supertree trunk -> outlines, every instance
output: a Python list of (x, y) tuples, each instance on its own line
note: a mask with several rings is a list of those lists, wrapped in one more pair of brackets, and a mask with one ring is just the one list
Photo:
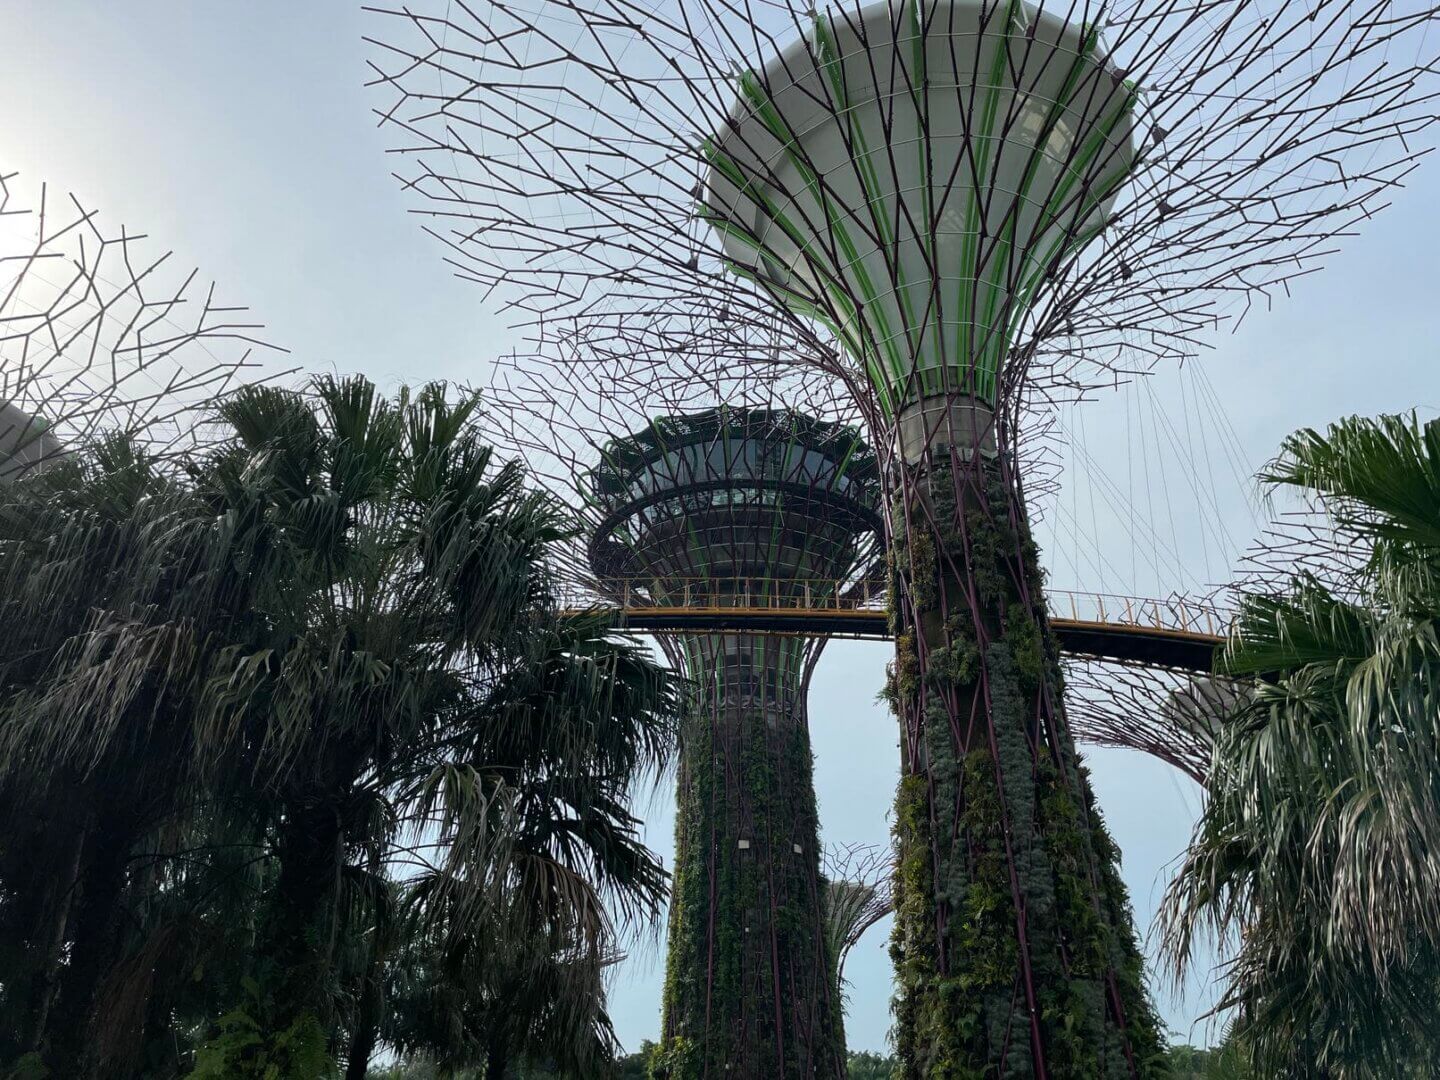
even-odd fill
[(842, 1015), (825, 928), (817, 816), (810, 741), (803, 695), (785, 692), (785, 672), (797, 672), (806, 643), (800, 639), (729, 637), (725, 662), (717, 662), (713, 638), (688, 642), (686, 668), (710, 673), (711, 683), (697, 687), (692, 712), (683, 732), (677, 798), (675, 874), (657, 1074), (677, 1080), (704, 1077), (844, 1078)]
[(838, 606), (844, 593), (876, 569), (875, 536), (881, 531), (877, 461), (854, 429), (788, 411), (724, 406), (653, 418), (641, 429), (607, 441), (583, 481), (597, 515), (587, 557), (604, 588), (623, 602), (686, 610), (696, 625), (716, 628), (662, 640), (668, 657), (693, 685), (692, 712), (682, 732), (674, 877), (661, 1043), (651, 1073), (674, 1080), (731, 1077), (826, 1080), (846, 1075), (842, 1015), (826, 914), (805, 695), (822, 642), (801, 635), (725, 630), (723, 612)]
[(982, 451), (899, 465), (891, 477), (892, 594), (898, 646), (889, 692), (901, 720), (902, 778), (894, 817), (897, 852), (896, 912), (892, 951), (897, 970), (896, 1041), (905, 1077), (1141, 1077), (1155, 1074), (1162, 1050), (1157, 1019), (1148, 1003), (1126, 890), (1118, 874), (1119, 853), (1095, 810), (1090, 785), (1065, 722), (1057, 653), (1041, 594), (1041, 573), (1018, 490), (1001, 455)]

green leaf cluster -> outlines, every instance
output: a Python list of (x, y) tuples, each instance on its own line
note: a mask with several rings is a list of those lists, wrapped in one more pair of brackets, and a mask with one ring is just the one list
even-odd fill
[(1323, 433), (1308, 429), (1291, 436), (1260, 478), (1274, 488), (1300, 496), (1304, 509), (1273, 532), (1274, 553), (1261, 552), (1256, 564), (1278, 568), (1252, 577), (1241, 592), (1238, 617), (1217, 668), (1234, 704), (1210, 718), (1217, 736), (1205, 807), (1161, 910), (1164, 947), (1177, 973), (1191, 966), (1198, 941), (1215, 937), (1230, 951), (1221, 1006), (1231, 1011), (1230, 1044), (1260, 1076), (1396, 1077), (1433, 1075), (1440, 1056), (1440, 1015), (1433, 1006), (1440, 981), (1440, 905), (1436, 905), (1433, 841), (1440, 832), (1440, 775), (1433, 766), (1440, 749), (1440, 422), (1388, 416), (1344, 419)]
[(572, 527), (556, 505), (527, 488), (520, 465), (496, 460), (479, 433), (477, 396), (436, 385), (387, 397), (366, 380), (317, 378), (301, 391), (247, 386), (217, 406), (218, 445), (181, 458), (155, 457), (137, 437), (109, 436), (0, 489), (0, 618), (16, 630), (0, 639), (0, 1069), (27, 1060), (65, 1077), (322, 1076), (343, 1066), (354, 1080), (379, 1045), (431, 1057), (443, 1068), (505, 1068), (535, 1057), (573, 1072), (607, 1067), (615, 1049), (602, 989), (623, 928), (657, 916), (668, 875), (641, 842), (628, 803), (631, 782), (666, 763), (680, 712), (680, 686), (636, 643), (614, 637), (604, 617), (562, 618), (554, 600), (555, 545)]

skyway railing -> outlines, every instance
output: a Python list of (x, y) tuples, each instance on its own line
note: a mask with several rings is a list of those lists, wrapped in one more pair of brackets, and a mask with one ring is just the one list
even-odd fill
[[(887, 593), (883, 583), (873, 579), (839, 581), (749, 578), (741, 579), (667, 579), (663, 591), (653, 589), (653, 579), (637, 578), (607, 581), (604, 591), (576, 588), (562, 599), (562, 606), (573, 609), (601, 606), (655, 614), (663, 612), (749, 612), (757, 615), (790, 613), (871, 613), (875, 619), (883, 618)], [(1046, 594), (1051, 620), (1124, 628), (1140, 628), (1186, 634), (1222, 636), (1230, 619), (1215, 605), (1178, 596), (1165, 599), (1132, 597), (1116, 594), (1051, 589)]]
[(1226, 633), (1230, 620), (1228, 615), (1216, 605), (1179, 596), (1166, 599), (1140, 598), (1114, 594), (1053, 590), (1045, 592), (1051, 620), (1067, 619), (1076, 622), (1128, 627), (1142, 627), (1176, 632), (1221, 636)]

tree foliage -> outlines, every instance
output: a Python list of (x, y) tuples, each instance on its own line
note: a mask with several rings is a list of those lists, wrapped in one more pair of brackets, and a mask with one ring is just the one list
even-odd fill
[(360, 1077), (377, 1045), (422, 1049), (447, 1067), (504, 1068), (539, 1050), (568, 1069), (604, 1068), (614, 1054), (601, 977), (625, 924), (655, 917), (667, 877), (640, 840), (625, 798), (632, 781), (665, 761), (678, 709), (678, 688), (642, 649), (612, 636), (602, 617), (561, 619), (553, 597), (551, 547), (570, 527), (551, 502), (526, 489), (519, 464), (496, 462), (478, 434), (478, 399), (433, 386), (387, 399), (363, 379), (319, 379), (302, 392), (250, 387), (223, 403), (216, 418), (232, 435), (214, 448), (162, 469), (135, 439), (111, 438), (0, 490), (0, 613), (16, 630), (0, 646), (0, 1058), (67, 1076), (175, 1076)]
[(1256, 1076), (1245, 1064), (1241, 1050), (1233, 1041), (1228, 1041), (1215, 1048), (1202, 1049), (1187, 1045), (1172, 1045), (1168, 1051), (1172, 1080), (1252, 1080)]
[(1433, 838), (1440, 833), (1440, 635), (1440, 422), (1393, 417), (1345, 419), (1322, 434), (1308, 429), (1291, 436), (1261, 479), (1305, 495), (1322, 518), (1321, 542), (1280, 585), (1248, 591), (1221, 663), (1224, 674), (1250, 680), (1249, 697), (1220, 727), (1207, 804), (1162, 910), (1162, 940), (1177, 973), (1191, 964), (1197, 937), (1210, 930), (1235, 944), (1221, 1007), (1234, 1009), (1233, 1038), (1259, 1076), (1429, 1077), (1440, 1060), (1440, 1016), (1433, 1007), (1440, 973), (1440, 908)]

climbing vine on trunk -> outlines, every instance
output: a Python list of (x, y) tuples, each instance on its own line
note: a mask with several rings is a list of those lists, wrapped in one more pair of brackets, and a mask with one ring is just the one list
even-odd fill
[(1019, 498), (1005, 481), (997, 460), (939, 465), (905, 488), (922, 494), (891, 503), (891, 615), (898, 651), (886, 693), (902, 722), (902, 777), (893, 833), (897, 849), (896, 919), (891, 948), (897, 971), (896, 1040), (903, 1076), (919, 1078), (1060, 1077), (1145, 1077), (1163, 1073), (1159, 1023), (1148, 1001), (1126, 891), (1118, 873), (1119, 854), (1095, 809), (1088, 779), (1065, 723), (1060, 670), (1043, 603), (1037, 556)]
[(683, 733), (677, 801), (676, 851), (663, 1012), (664, 1036), (651, 1057), (651, 1076), (668, 1080), (735, 1075), (786, 1078), (843, 1078), (845, 1054), (840, 1003), (830, 974), (835, 970), (825, 933), (810, 741), (803, 709), (785, 714), (726, 701), (701, 693)]

